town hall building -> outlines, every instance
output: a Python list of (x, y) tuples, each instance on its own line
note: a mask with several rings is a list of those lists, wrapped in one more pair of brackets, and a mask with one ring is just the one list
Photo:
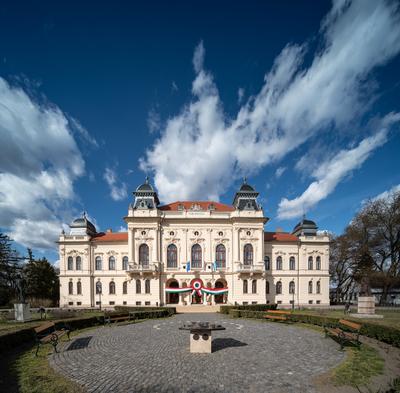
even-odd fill
[(245, 181), (235, 195), (231, 205), (210, 201), (179, 201), (164, 205), (160, 204), (156, 191), (147, 179), (134, 193), (134, 199), (124, 220), (127, 228), (127, 232), (97, 232), (96, 228), (84, 215), (71, 222), (69, 234), (63, 233), (59, 236), (60, 272), (60, 307), (107, 307), (119, 305), (140, 306), (182, 305), (249, 304), (277, 303), (282, 306), (308, 307), (329, 304), (329, 238), (327, 234), (317, 232), (317, 226), (313, 221), (303, 218), (290, 233), (281, 231), (271, 232), (264, 229), (268, 221), (257, 201), (259, 193)]

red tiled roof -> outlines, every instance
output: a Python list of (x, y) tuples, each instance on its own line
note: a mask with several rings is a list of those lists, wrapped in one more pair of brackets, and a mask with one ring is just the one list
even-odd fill
[(265, 232), (264, 235), (264, 241), (271, 241), (290, 242), (296, 242), (299, 240), (297, 236), (291, 234), (286, 232)]
[(169, 204), (157, 207), (158, 209), (166, 211), (178, 211), (178, 206), (183, 205), (184, 210), (190, 210), (193, 205), (199, 205), (203, 211), (209, 210), (209, 206), (212, 205), (214, 206), (214, 211), (233, 211), (236, 209), (232, 205), (228, 205), (217, 202), (211, 201), (178, 201)]
[(126, 232), (115, 232), (117, 233), (109, 232), (105, 233), (101, 232), (102, 233), (97, 233), (92, 239), (92, 241), (101, 242), (127, 242), (128, 240), (128, 233)]

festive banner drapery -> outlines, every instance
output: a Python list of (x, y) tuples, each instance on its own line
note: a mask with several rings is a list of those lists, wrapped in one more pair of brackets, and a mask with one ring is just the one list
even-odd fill
[(168, 293), (182, 293), (191, 292), (193, 296), (196, 292), (200, 297), (203, 294), (218, 295), (223, 294), (228, 292), (228, 288), (210, 288), (204, 287), (203, 282), (201, 279), (196, 279), (191, 282), (190, 286), (181, 288), (176, 288), (168, 287), (164, 289)]

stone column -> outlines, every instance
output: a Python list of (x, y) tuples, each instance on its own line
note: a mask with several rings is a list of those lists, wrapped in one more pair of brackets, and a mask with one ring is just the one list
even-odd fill
[(133, 230), (128, 227), (128, 258), (129, 262), (134, 262), (134, 235)]

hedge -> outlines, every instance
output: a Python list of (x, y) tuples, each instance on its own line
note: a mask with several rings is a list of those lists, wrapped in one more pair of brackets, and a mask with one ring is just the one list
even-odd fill
[(126, 313), (134, 311), (154, 311), (154, 310), (158, 311), (163, 310), (167, 311), (168, 315), (172, 315), (176, 314), (176, 308), (174, 307), (153, 307), (155, 308), (149, 307), (144, 307), (124, 306), (115, 306), (115, 308), (114, 308), (116, 312), (124, 312)]
[[(353, 320), (353, 321), (362, 325), (360, 332), (363, 335), (400, 348), (400, 329), (367, 322), (367, 323)], [(295, 322), (315, 325), (323, 327), (323, 326), (336, 327), (340, 325), (338, 318), (301, 314), (291, 314), (291, 321)], [(250, 310), (230, 309), (229, 315), (236, 318), (241, 318), (239, 317), (247, 318), (264, 319), (265, 312), (255, 311)], [(341, 328), (345, 330), (345, 326), (340, 326)]]
[[(0, 351), (12, 348), (21, 344), (30, 342), (33, 343), (35, 338), (34, 327), (29, 327), (1, 335), (0, 336)], [(73, 330), (77, 330), (104, 324), (104, 315), (99, 316), (92, 316), (80, 318), (70, 318), (59, 320), (38, 322), (38, 326), (46, 322), (54, 322), (57, 329), (60, 328), (64, 325), (68, 325)], [(122, 316), (123, 315), (128, 315), (129, 311), (133, 311), (134, 313), (133, 320), (168, 317), (175, 313), (175, 308), (160, 308), (150, 309), (141, 308), (138, 310), (123, 310), (111, 312), (106, 314)]]
[(257, 304), (253, 305), (224, 305), (220, 306), (220, 313), (225, 314), (230, 314), (231, 309), (232, 310), (244, 310), (261, 311), (274, 310), (277, 308), (277, 304)]

